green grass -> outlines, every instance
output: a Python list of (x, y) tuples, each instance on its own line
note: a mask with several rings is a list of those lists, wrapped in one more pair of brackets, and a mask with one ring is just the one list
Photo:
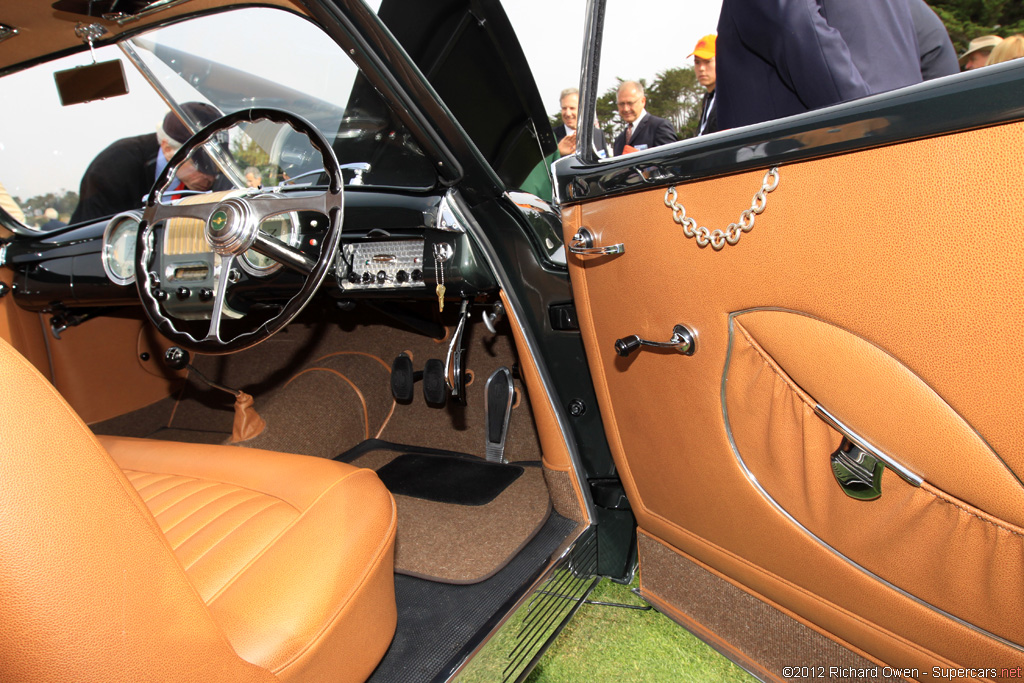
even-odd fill
[[(527, 679), (525, 683), (618, 683), (634, 681), (684, 683), (713, 683), (726, 682), (749, 683), (755, 679), (671, 620), (654, 610), (645, 611), (585, 604), (561, 633)], [(591, 600), (637, 605), (645, 604), (625, 586), (603, 579), (590, 596)]]

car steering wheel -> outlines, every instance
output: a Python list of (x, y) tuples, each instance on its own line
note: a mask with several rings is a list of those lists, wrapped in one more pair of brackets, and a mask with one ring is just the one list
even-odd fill
[[(178, 150), (157, 179), (147, 200), (136, 243), (136, 280), (138, 292), (147, 315), (162, 334), (174, 343), (199, 353), (222, 354), (242, 350), (265, 340), (291, 322), (315, 294), (332, 266), (340, 240), (343, 217), (343, 176), (332, 147), (318, 130), (305, 119), (285, 111), (265, 108), (251, 108), (222, 117), (199, 131)], [(308, 138), (314, 149), (322, 154), (328, 182), (326, 191), (300, 189), (288, 192), (255, 190), (232, 193), (218, 201), (189, 204), (164, 203), (160, 201), (176, 170), (195, 150), (235, 124), (260, 120), (288, 125)], [(155, 263), (160, 241), (155, 236), (157, 226), (175, 218), (197, 219), (203, 222), (202, 234), (213, 253), (214, 282), (208, 329), (204, 336), (183, 328), (167, 310), (168, 291), (161, 289), (162, 278)], [(222, 334), (222, 319), (238, 317), (225, 310), (228, 292), (240, 274), (232, 265), (250, 249), (274, 260), (304, 277), (301, 286), (274, 317), (248, 325), (228, 340)], [(315, 211), (327, 216), (329, 225), (316, 258), (260, 230), (261, 222), (272, 216), (299, 211)]]

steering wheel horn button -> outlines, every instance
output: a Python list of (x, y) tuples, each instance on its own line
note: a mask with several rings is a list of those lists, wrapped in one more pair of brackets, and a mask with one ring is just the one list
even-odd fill
[(232, 197), (219, 204), (206, 223), (206, 238), (216, 253), (225, 256), (242, 254), (250, 248), (255, 240), (258, 229), (258, 224), (249, 203), (242, 197)]

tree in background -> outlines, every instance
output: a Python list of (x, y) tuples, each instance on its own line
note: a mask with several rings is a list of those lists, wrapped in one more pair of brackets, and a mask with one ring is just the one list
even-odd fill
[(945, 25), (958, 54), (965, 51), (970, 40), (982, 35), (999, 35), (1005, 37), (1024, 32), (1024, 4), (1018, 0), (928, 0), (928, 4), (934, 9)]
[(50, 192), (43, 195), (38, 195), (24, 200), (19, 197), (13, 197), (14, 201), (20, 206), (26, 217), (26, 221), (30, 225), (37, 226), (45, 222), (44, 211), (48, 208), (54, 208), (58, 213), (60, 220), (68, 221), (79, 201), (79, 194), (74, 191), (63, 191), (59, 193)]
[(704, 88), (697, 81), (693, 67), (677, 67), (668, 69), (658, 74), (653, 82), (647, 90), (647, 109), (650, 113), (670, 121), (675, 129), (680, 140), (695, 136), (699, 125), (700, 111)]
[(231, 153), (241, 169), (251, 166), (258, 168), (266, 185), (276, 185), (280, 181), (278, 168), (269, 163), (269, 154), (258, 144), (246, 135), (238, 135), (231, 140)]

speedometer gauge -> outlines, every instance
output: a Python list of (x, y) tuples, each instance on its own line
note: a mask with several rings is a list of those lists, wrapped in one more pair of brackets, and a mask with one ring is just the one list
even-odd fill
[(104, 231), (102, 242), (102, 263), (105, 273), (112, 282), (119, 285), (129, 285), (135, 281), (135, 256), (136, 238), (142, 214), (135, 211), (128, 211), (114, 216), (107, 225)]
[[(299, 237), (297, 223), (297, 213), (288, 213), (273, 216), (264, 220), (260, 225), (260, 231), (265, 233), (292, 247), (297, 247)], [(276, 271), (281, 267), (279, 263), (251, 249), (244, 253), (240, 261), (242, 268), (249, 273), (256, 276), (267, 275)]]

